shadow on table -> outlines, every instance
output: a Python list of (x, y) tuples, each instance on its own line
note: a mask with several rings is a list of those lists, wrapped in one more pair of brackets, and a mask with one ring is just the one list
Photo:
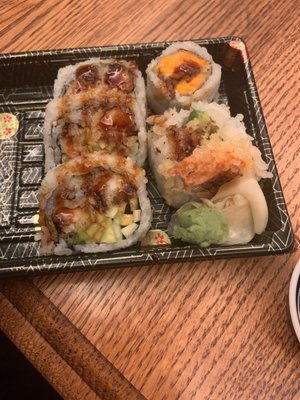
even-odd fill
[(0, 331), (0, 399), (7, 400), (24, 400), (28, 399), (33, 400), (37, 399), (50, 400), (63, 400), (59, 395), (47, 381), (33, 366), (23, 355), (7, 337), (4, 333)]

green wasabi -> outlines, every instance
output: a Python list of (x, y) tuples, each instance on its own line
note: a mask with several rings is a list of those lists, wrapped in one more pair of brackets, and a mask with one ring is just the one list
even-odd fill
[(180, 209), (176, 212), (174, 222), (172, 229), (172, 234), (176, 239), (180, 239), (185, 242), (196, 244), (202, 247), (207, 247), (212, 244), (217, 244), (222, 242), (228, 235), (228, 225), (225, 217), (222, 212), (217, 209), (204, 205), (198, 208), (186, 209), (187, 208)]

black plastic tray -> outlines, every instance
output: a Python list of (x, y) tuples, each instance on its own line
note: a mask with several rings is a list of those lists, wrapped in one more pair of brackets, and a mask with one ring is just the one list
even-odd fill
[[(44, 51), (0, 55), (0, 113), (9, 112), (17, 116), (20, 126), (18, 133), (9, 140), (0, 140), (0, 276), (20, 275), (35, 272), (60, 272), (140, 265), (154, 263), (251, 256), (271, 255), (289, 251), (293, 245), (293, 235), (266, 127), (264, 120), (248, 54), (243, 41), (237, 37), (194, 40), (199, 44), (206, 47), (216, 61), (223, 66), (219, 101), (228, 105), (233, 116), (239, 113), (243, 114), (247, 132), (251, 135), (273, 174), (273, 178), (261, 182), (269, 210), (269, 220), (266, 231), (262, 235), (256, 236), (248, 245), (222, 246), (212, 246), (205, 249), (175, 241), (169, 246), (145, 248), (136, 245), (127, 249), (103, 254), (75, 254), (71, 256), (38, 256), (39, 243), (34, 240), (37, 224), (35, 219), (38, 209), (37, 193), (44, 173), (44, 153), (42, 137), (42, 130), (45, 106), (52, 96), (53, 84), (59, 68), (82, 61), (91, 57), (135, 59), (143, 73), (150, 60), (156, 57), (171, 42)], [(156, 189), (149, 171), (149, 193), (154, 213), (153, 228), (166, 230), (172, 209), (166, 205)]]

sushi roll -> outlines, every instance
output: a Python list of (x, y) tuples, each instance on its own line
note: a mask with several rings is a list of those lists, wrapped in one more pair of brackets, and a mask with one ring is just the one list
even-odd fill
[(147, 196), (145, 171), (129, 159), (112, 154), (93, 152), (66, 162), (50, 170), (43, 179), (39, 193), (39, 221), (41, 228), (41, 254), (55, 254), (59, 255), (70, 254), (74, 251), (78, 251), (86, 253), (97, 252), (105, 252), (128, 247), (142, 239), (150, 227), (152, 215), (150, 203)]
[(84, 154), (101, 151), (111, 152), (124, 157), (130, 156), (138, 165), (142, 166), (145, 160), (147, 151), (145, 121), (146, 112), (145, 103), (145, 85), (140, 71), (135, 63), (122, 60), (109, 60), (91, 59), (78, 64), (65, 67), (59, 70), (57, 78), (54, 84), (54, 98), (48, 105), (46, 109), (44, 128), (44, 139), (46, 154), (46, 171), (58, 164)]
[(206, 48), (200, 46), (193, 42), (182, 42), (180, 43), (174, 43), (164, 50), (160, 56), (150, 62), (146, 70), (147, 78), (147, 98), (152, 110), (156, 113), (160, 114), (169, 108), (174, 107), (178, 109), (183, 108), (189, 108), (193, 101), (206, 101), (210, 102), (214, 100), (218, 94), (221, 77), (221, 66), (215, 63)]
[(262, 178), (267, 178), (273, 175), (267, 171), (267, 165), (262, 159), (259, 149), (253, 145), (252, 138), (246, 133), (242, 115), (231, 117), (229, 109), (224, 105), (220, 105), (216, 103), (197, 102), (192, 104), (191, 109), (178, 112), (174, 109), (168, 110), (162, 115), (155, 115), (148, 117), (147, 121), (150, 125), (148, 141), (149, 145), (149, 161), (159, 190), (168, 204), (177, 208), (189, 201), (196, 201), (203, 198), (212, 198), (222, 184), (238, 177), (254, 177), (257, 181)]

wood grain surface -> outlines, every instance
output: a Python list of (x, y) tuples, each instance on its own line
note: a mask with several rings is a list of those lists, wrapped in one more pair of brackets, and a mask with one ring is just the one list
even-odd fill
[[(211, 1), (132, 1), (109, 0), (97, 1), (10, 0), (0, 3), (0, 53), (35, 50), (227, 36), (232, 34), (242, 36), (247, 44), (275, 158), (296, 239), (294, 251), (285, 255), (226, 260), (178, 263), (165, 265), (44, 276), (20, 279), (6, 279), (1, 282), (0, 327), (65, 399), (87, 398), (120, 399), (142, 398), (151, 399), (300, 399), (300, 347), (290, 321), (288, 306), (289, 283), (293, 269), (300, 256), (299, 243), (299, 179), (300, 63), (300, 32), (299, 5), (297, 1), (278, 2), (265, 0), (245, 2), (215, 0)], [(51, 367), (45, 369), (43, 360), (50, 359)]]

